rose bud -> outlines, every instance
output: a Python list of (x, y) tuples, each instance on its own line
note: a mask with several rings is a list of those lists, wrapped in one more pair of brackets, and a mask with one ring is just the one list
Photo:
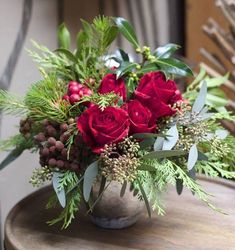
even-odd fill
[(77, 86), (79, 83), (75, 81), (71, 81), (68, 83), (68, 87), (75, 86)]

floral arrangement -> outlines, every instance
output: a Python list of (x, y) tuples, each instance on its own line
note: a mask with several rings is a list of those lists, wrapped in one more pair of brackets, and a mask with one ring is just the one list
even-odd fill
[[(227, 78), (227, 76), (211, 79), (202, 68), (198, 75), (188, 86), (183, 95), (177, 87), (177, 77), (193, 77), (193, 72), (185, 63), (173, 57), (174, 52), (180, 47), (174, 44), (168, 44), (153, 51), (148, 47), (140, 45), (133, 28), (124, 18), (98, 17), (90, 24), (82, 19), (83, 29), (77, 34), (77, 48), (73, 53), (70, 49), (70, 33), (63, 23), (59, 28), (58, 35), (61, 47), (53, 52), (33, 41), (36, 51), (28, 52), (38, 64), (43, 79), (31, 85), (25, 97), (21, 98), (6, 91), (0, 91), (0, 107), (4, 113), (25, 116), (20, 121), (19, 129), (20, 133), (0, 143), (0, 150), (12, 150), (0, 165), (1, 169), (17, 158), (25, 150), (39, 153), (40, 167), (35, 169), (30, 182), (36, 187), (47, 181), (52, 181), (55, 192), (48, 202), (47, 208), (52, 208), (58, 205), (62, 205), (62, 213), (48, 223), (51, 225), (61, 221), (64, 228), (68, 227), (83, 201), (87, 204), (89, 212), (93, 209), (97, 201), (92, 200), (91, 196), (93, 183), (99, 178), (100, 184), (99, 199), (111, 181), (117, 181), (123, 184), (119, 194), (123, 196), (128, 182), (136, 195), (145, 202), (149, 217), (153, 209), (163, 216), (164, 208), (161, 198), (169, 184), (174, 184), (179, 195), (185, 186), (201, 200), (216, 211), (222, 211), (210, 203), (210, 195), (196, 182), (196, 173), (203, 173), (212, 177), (220, 176), (231, 179), (235, 177), (235, 172), (231, 171), (235, 162), (235, 139), (220, 124), (220, 119), (234, 120), (234, 116), (224, 108), (227, 101), (219, 87)], [(109, 47), (119, 33), (123, 35), (135, 49), (136, 53), (133, 58), (120, 48), (113, 55), (108, 52)]]

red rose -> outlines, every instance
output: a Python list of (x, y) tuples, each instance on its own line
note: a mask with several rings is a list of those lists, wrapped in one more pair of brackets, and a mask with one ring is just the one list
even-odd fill
[(116, 76), (117, 75), (109, 73), (111, 74), (108, 74), (102, 79), (98, 92), (102, 94), (109, 93), (113, 91), (113, 92), (117, 94), (121, 97), (122, 97), (125, 102), (126, 98), (126, 88), (124, 80), (122, 78), (116, 79)]
[(143, 104), (149, 108), (155, 118), (160, 118), (160, 117), (173, 115), (176, 111), (170, 106), (176, 102), (182, 100), (182, 97), (177, 87), (175, 82), (172, 80), (167, 80), (162, 72), (151, 72), (146, 74), (141, 78), (138, 86), (135, 92), (135, 97)]
[(156, 124), (155, 120), (152, 115), (152, 114), (148, 108), (144, 106), (137, 100), (131, 100), (130, 102), (126, 104), (124, 108), (126, 109), (129, 115), (130, 121), (130, 134), (139, 133), (150, 133), (155, 132), (156, 128)]
[(120, 108), (114, 107), (108, 107), (103, 111), (100, 110), (98, 106), (93, 106), (84, 111), (77, 121), (77, 126), (80, 132), (85, 143), (92, 148), (93, 152), (97, 153), (101, 152), (105, 144), (109, 144), (114, 142), (118, 142), (128, 135), (129, 129), (129, 120), (128, 113), (124, 110)]

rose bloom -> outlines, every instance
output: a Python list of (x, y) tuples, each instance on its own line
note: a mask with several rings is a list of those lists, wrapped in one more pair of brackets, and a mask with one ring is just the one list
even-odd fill
[(125, 102), (126, 98), (126, 88), (124, 80), (122, 78), (116, 79), (116, 75), (111, 73), (104, 76), (104, 77), (101, 82), (98, 92), (99, 93), (103, 94), (113, 92), (119, 95)]
[(116, 107), (108, 107), (103, 111), (100, 110), (98, 106), (94, 106), (85, 110), (77, 120), (77, 127), (81, 133), (84, 142), (90, 147), (91, 147), (93, 152), (97, 153), (101, 153), (102, 149), (103, 149), (105, 144), (108, 144), (118, 142), (128, 135), (129, 131), (129, 120), (128, 113), (124, 110), (120, 108)]
[(158, 118), (166, 116), (170, 116), (174, 114), (175, 110), (171, 106), (176, 102), (182, 100), (182, 97), (177, 87), (176, 83), (172, 80), (166, 80), (165, 76), (162, 72), (158, 71), (159, 72), (153, 72), (147, 73), (143, 76), (142, 76), (135, 92), (135, 98), (139, 100), (142, 104), (149, 108), (155, 118)]
[(140, 133), (152, 133), (156, 131), (156, 121), (153, 117), (152, 114), (148, 108), (144, 106), (137, 100), (132, 100), (130, 101), (124, 105), (124, 109), (128, 112), (130, 120), (130, 136), (131, 134)]

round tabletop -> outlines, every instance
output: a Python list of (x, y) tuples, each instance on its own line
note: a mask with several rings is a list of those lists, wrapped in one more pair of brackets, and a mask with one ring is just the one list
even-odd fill
[(58, 211), (51, 209), (46, 211), (45, 206), (46, 202), (52, 191), (51, 187), (45, 187), (27, 197), (20, 202), (12, 209), (7, 218), (5, 225), (5, 242), (6, 250), (44, 250), (61, 249), (65, 250), (90, 249), (116, 249), (181, 249), (198, 249), (213, 249), (230, 250), (235, 249), (235, 182), (227, 181), (221, 179), (213, 180), (202, 177), (200, 181), (205, 190), (216, 196), (212, 199), (217, 206), (223, 209), (228, 215), (224, 215), (213, 211), (203, 204), (187, 190), (184, 190), (181, 196), (178, 196), (174, 188), (170, 188), (165, 195), (166, 215), (162, 216), (155, 215), (152, 219), (148, 219), (147, 214), (143, 213), (142, 218), (132, 227), (120, 230), (107, 230), (99, 228), (91, 223), (88, 216), (81, 212), (71, 225), (68, 230), (60, 230), (60, 226), (47, 226), (46, 222), (56, 216)]

